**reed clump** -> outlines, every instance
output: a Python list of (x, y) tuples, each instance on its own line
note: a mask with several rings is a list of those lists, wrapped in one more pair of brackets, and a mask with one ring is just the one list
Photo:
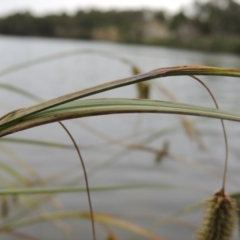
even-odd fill
[(237, 209), (237, 205), (234, 199), (229, 196), (225, 194), (223, 190), (219, 190), (221, 191), (216, 192), (213, 197), (206, 201), (206, 215), (201, 228), (197, 235), (196, 240), (230, 240), (232, 237), (236, 218), (235, 215)]

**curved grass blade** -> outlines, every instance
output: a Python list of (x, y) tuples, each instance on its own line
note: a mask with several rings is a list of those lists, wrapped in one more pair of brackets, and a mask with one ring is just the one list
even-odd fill
[[(0, 196), (5, 195), (17, 195), (22, 194), (20, 195), (33, 194), (43, 194), (68, 193), (72, 193), (76, 192), (77, 193), (82, 192), (86, 192), (86, 188), (84, 187), (59, 187), (57, 188), (15, 188), (1, 189), (0, 192)], [(185, 187), (163, 184), (137, 184), (133, 185), (126, 185), (112, 186), (108, 186), (90, 187), (90, 191), (113, 191), (139, 189), (156, 189), (163, 188), (167, 189), (172, 188), (187, 188), (184, 186)]]
[(111, 114), (124, 113), (154, 113), (177, 114), (181, 114), (198, 116), (229, 120), (236, 121), (240, 121), (240, 114), (224, 111), (217, 109), (184, 104), (159, 101), (147, 100), (121, 99), (94, 99), (88, 100), (75, 101), (71, 103), (64, 104), (51, 109), (34, 114), (25, 118), (21, 120), (11, 122), (11, 121), (7, 124), (0, 125), (0, 137), (16, 132), (33, 127), (63, 120), (91, 116)]
[(0, 70), (0, 77), (1, 77), (14, 72), (21, 69), (26, 68), (43, 63), (54, 60), (80, 54), (100, 54), (100, 55), (109, 57), (117, 59), (126, 64), (131, 66), (133, 68), (137, 68), (135, 64), (133, 62), (126, 58), (115, 54), (108, 51), (93, 49), (76, 49), (74, 50), (68, 51), (50, 55), (38, 58), (28, 61), (17, 64), (6, 68), (2, 70)]
[(19, 120), (30, 115), (53, 107), (58, 105), (89, 96), (102, 92), (140, 82), (157, 78), (171, 76), (206, 75), (225, 76), (236, 77), (240, 77), (240, 70), (236, 69), (222, 68), (202, 66), (178, 66), (176, 67), (160, 68), (142, 74), (136, 75), (118, 80), (102, 84), (89, 88), (68, 94), (59, 97), (30, 107), (13, 112), (5, 116), (0, 119), (0, 124), (2, 125), (13, 121), (18, 119)]
[(30, 139), (14, 138), (8, 137), (6, 138), (0, 138), (0, 142), (16, 143), (19, 144), (25, 144), (29, 146), (30, 145), (38, 145), (46, 147), (53, 147), (60, 148), (71, 149), (74, 147), (71, 145), (61, 143), (51, 142), (38, 140)]

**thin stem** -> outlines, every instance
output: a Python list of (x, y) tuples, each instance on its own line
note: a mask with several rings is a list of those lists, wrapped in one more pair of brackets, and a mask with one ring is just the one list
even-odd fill
[(96, 240), (95, 226), (94, 222), (94, 218), (92, 204), (91, 202), (90, 191), (89, 187), (87, 174), (84, 162), (79, 149), (74, 139), (71, 134), (62, 122), (59, 122), (59, 123), (64, 129), (72, 141), (77, 152), (81, 163), (82, 165), (83, 170), (84, 174), (84, 178), (85, 180), (87, 193), (89, 206), (90, 210), (90, 214), (91, 222), (92, 226), (93, 240)]
[[(222, 190), (223, 195), (225, 192), (226, 177), (227, 173), (228, 161), (228, 143), (226, 129), (224, 123), (224, 122), (221, 118), (221, 123), (223, 130), (225, 145), (225, 161), (223, 177)], [(193, 78), (196, 80), (204, 86), (205, 88), (209, 93), (214, 102), (217, 109), (219, 109), (218, 103), (217, 102), (212, 92), (211, 91), (204, 82), (203, 82), (198, 78), (192, 75), (189, 76)]]

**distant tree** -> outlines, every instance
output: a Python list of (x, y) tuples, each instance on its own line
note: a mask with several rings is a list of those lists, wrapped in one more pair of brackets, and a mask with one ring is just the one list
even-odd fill
[(170, 21), (170, 27), (172, 30), (176, 30), (181, 26), (184, 24), (188, 23), (189, 21), (188, 17), (184, 14), (183, 10), (182, 10), (179, 12), (175, 15), (174, 15)]
[(24, 13), (18, 13), (8, 16), (7, 18), (1, 19), (0, 24), (0, 32), (4, 34), (26, 35), (29, 35), (29, 32), (34, 32), (36, 23), (34, 17), (28, 12)]
[(161, 21), (161, 22), (165, 22), (166, 20), (166, 13), (163, 11), (157, 11), (155, 14), (155, 19)]
[[(200, 0), (195, 0), (193, 7), (193, 14), (190, 16), (185, 14), (184, 10), (181, 10), (176, 14), (172, 16), (163, 11), (135, 10), (130, 10), (118, 11), (114, 10), (104, 11), (96, 9), (86, 10), (79, 10), (73, 15), (69, 15), (65, 13), (61, 13), (57, 15), (48, 15), (41, 17), (37, 17), (28, 12), (13, 14), (0, 19), (0, 34), (24, 35), (37, 36), (62, 37), (85, 39), (112, 39), (113, 41), (134, 42), (144, 42), (144, 32), (147, 24), (156, 24), (156, 21), (164, 22), (164, 28), (169, 28), (172, 32), (170, 41), (174, 40), (174, 36), (179, 40), (188, 44), (195, 40), (202, 41), (201, 38), (208, 43), (217, 38), (219, 44), (222, 45), (222, 37), (228, 38), (236, 42), (239, 50), (238, 38), (240, 37), (240, 6), (235, 0), (209, 0), (207, 3)], [(218, 48), (217, 44), (213, 43), (214, 47)]]

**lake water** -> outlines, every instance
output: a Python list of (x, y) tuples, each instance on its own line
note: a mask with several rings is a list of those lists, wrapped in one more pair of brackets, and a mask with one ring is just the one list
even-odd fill
[[(181, 215), (170, 222), (161, 222), (163, 218), (174, 215), (186, 207), (206, 199), (221, 186), (225, 148), (220, 120), (206, 120), (193, 117), (187, 118), (193, 122), (204, 147), (203, 151), (195, 141), (188, 138), (181, 124), (179, 116), (154, 114), (124, 114), (120, 115), (99, 116), (65, 122), (80, 147), (89, 175), (89, 183), (92, 187), (101, 186), (139, 185), (143, 187), (138, 189), (91, 192), (94, 211), (98, 213), (111, 214), (118, 218), (138, 225), (158, 235), (170, 240), (193, 239), (194, 232), (202, 218), (202, 209)], [(240, 58), (236, 56), (174, 50), (158, 47), (150, 47), (99, 42), (20, 37), (10, 37), (0, 36), (0, 71), (17, 64), (57, 53), (82, 50), (89, 52), (75, 54), (16, 70), (0, 77), (0, 83), (13, 85), (30, 92), (45, 100), (98, 84), (132, 75), (130, 66), (117, 59), (93, 51), (105, 51), (128, 59), (137, 65), (143, 72), (162, 67), (181, 65), (205, 65), (235, 68), (240, 68)], [(11, 166), (28, 179), (35, 186), (41, 187), (48, 186), (85, 186), (82, 176), (82, 169), (74, 149), (53, 148), (34, 145), (17, 144), (0, 141), (1, 162)], [(30, 208), (27, 204), (39, 196), (20, 196), (20, 206), (11, 206), (9, 218), (19, 221), (31, 216), (38, 216), (47, 212), (66, 211), (88, 212), (87, 193), (58, 194), (52, 201), (48, 199)], [(151, 99), (170, 100), (157, 86), (162, 83), (180, 102), (206, 106), (214, 106), (211, 99), (201, 85), (189, 77), (172, 77), (151, 81)], [(21, 228), (16, 231), (28, 234), (38, 239), (91, 239), (90, 222), (85, 220), (68, 219), (64, 223), (60, 221), (33, 225)], [(240, 111), (240, 83), (238, 78), (201, 77), (213, 92), (218, 101), (220, 108), (232, 111)], [(240, 151), (239, 146), (240, 124), (226, 121), (230, 150), (227, 189), (229, 193), (239, 192)], [(58, 124), (51, 124), (17, 133), (9, 137), (40, 140), (72, 145), (70, 140)], [(1, 90), (0, 99), (0, 113), (4, 114), (15, 109), (33, 105), (34, 101), (12, 92)], [(164, 158), (159, 165), (155, 163), (156, 156), (151, 152), (138, 149), (126, 149), (122, 143), (143, 145), (160, 150), (165, 141), (169, 142), (169, 153), (173, 156)], [(118, 228), (111, 225), (107, 228), (97, 223), (97, 239), (107, 239), (106, 229), (113, 231), (121, 239), (146, 239), (127, 230)], [(137, 98), (136, 86), (129, 86), (96, 95), (93, 98), (119, 97), (128, 98)], [(3, 173), (1, 186), (11, 185), (22, 187), (27, 186), (7, 174)], [(15, 235), (4, 234), (2, 239), (17, 239)], [(158, 188), (143, 188), (147, 184), (159, 184)], [(2, 219), (1, 224), (6, 223), (7, 219)], [(32, 211), (22, 212), (29, 207)]]

